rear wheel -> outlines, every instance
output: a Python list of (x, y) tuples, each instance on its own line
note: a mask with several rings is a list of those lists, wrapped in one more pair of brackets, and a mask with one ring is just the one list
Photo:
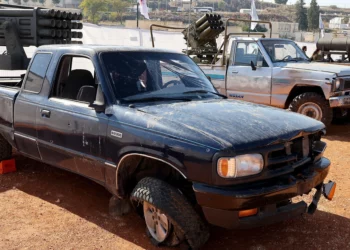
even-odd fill
[(150, 236), (152, 242), (156, 245), (176, 246), (186, 241), (192, 249), (197, 249), (205, 243), (209, 237), (209, 233), (208, 228), (203, 221), (195, 211), (191, 205), (181, 193), (179, 190), (161, 180), (155, 178), (147, 177), (138, 182), (131, 195), (131, 199), (143, 207), (143, 212), (146, 225), (147, 234)]
[(312, 92), (308, 92), (299, 95), (295, 97), (292, 101), (289, 106), (289, 110), (295, 112), (302, 114), (320, 121), (324, 123), (327, 127), (331, 124), (333, 117), (333, 109), (329, 106), (329, 102), (321, 95), (317, 93)]
[(12, 146), (3, 138), (4, 137), (0, 135), (0, 161), (10, 158), (12, 154)]

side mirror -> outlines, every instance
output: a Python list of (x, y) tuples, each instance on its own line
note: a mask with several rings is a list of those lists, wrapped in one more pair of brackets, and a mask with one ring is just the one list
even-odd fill
[(255, 70), (257, 69), (253, 61), (251, 61), (251, 67), (253, 71), (257, 71)]
[(105, 107), (106, 108), (104, 103), (101, 103), (97, 101), (94, 102), (89, 105), (89, 107), (94, 108), (96, 112), (101, 113), (105, 111)]
[(79, 91), (76, 99), (79, 101), (86, 102), (90, 104), (94, 102), (96, 98), (96, 89), (92, 86), (82, 86)]

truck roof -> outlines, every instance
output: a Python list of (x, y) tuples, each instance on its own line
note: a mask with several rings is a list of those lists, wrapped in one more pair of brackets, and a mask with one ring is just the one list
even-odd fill
[(291, 41), (290, 39), (278, 38), (269, 38), (253, 37), (233, 37), (230, 39), (235, 40), (244, 40), (251, 41), (266, 40), (281, 41)]
[(55, 51), (68, 52), (66, 51), (75, 52), (92, 52), (99, 53), (97, 52), (116, 51), (120, 51), (141, 52), (149, 52), (166, 53), (170, 53), (183, 54), (176, 51), (170, 50), (151, 48), (140, 47), (132, 46), (127, 46), (105, 45), (76, 45), (68, 44), (66, 45), (46, 45), (38, 47), (37, 51), (43, 51), (41, 52), (48, 51)]

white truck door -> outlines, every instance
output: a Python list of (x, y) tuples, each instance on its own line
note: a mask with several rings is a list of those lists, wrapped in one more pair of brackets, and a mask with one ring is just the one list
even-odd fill
[[(271, 83), (272, 69), (268, 64), (261, 52), (258, 45), (255, 41), (239, 41), (232, 44), (231, 59), (228, 66), (226, 81), (227, 95), (229, 98), (238, 99), (261, 104), (270, 105), (271, 101)], [(251, 65), (252, 61), (255, 67), (255, 71)]]

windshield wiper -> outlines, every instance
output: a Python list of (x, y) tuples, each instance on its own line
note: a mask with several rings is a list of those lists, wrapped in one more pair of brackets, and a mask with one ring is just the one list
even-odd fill
[(310, 61), (310, 59), (299, 57), (293, 59), (296, 59), (294, 60), (301, 61)]
[(201, 89), (199, 90), (193, 90), (184, 92), (181, 94), (188, 94), (203, 93), (209, 93), (225, 98), (223, 99), (227, 99), (227, 96), (211, 91)]
[(162, 101), (192, 101), (192, 99), (179, 97), (178, 98), (176, 97), (142, 97), (138, 98), (126, 98), (122, 99), (123, 102), (130, 103), (145, 102)]

